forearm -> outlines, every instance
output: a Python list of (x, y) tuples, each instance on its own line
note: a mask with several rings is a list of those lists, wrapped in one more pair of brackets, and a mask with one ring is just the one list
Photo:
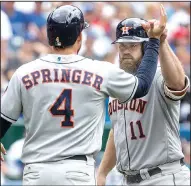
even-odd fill
[(159, 49), (159, 43), (160, 43), (158, 39), (150, 38), (148, 44), (147, 48), (137, 71), (136, 76), (138, 79), (139, 84), (138, 85), (137, 89), (133, 98), (139, 98), (145, 96), (148, 92), (154, 78), (156, 72), (157, 66), (158, 57)]
[(102, 159), (101, 163), (99, 167), (98, 174), (104, 174), (106, 177), (108, 173), (112, 170), (116, 163), (116, 152), (115, 148), (114, 141), (113, 129), (111, 129), (109, 135), (106, 147), (103, 158)]
[(170, 47), (167, 40), (163, 41), (165, 42), (161, 42), (160, 47), (159, 54), (160, 64), (162, 72), (165, 82), (166, 86), (173, 90), (177, 90), (176, 91), (184, 89), (185, 85), (185, 74), (182, 66), (181, 63)]

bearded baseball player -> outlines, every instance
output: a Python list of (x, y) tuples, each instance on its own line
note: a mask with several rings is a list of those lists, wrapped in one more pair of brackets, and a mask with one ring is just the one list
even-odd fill
[[(109, 113), (112, 125), (103, 159), (99, 168), (97, 179), (98, 185), (105, 185), (106, 177), (110, 170), (116, 165), (117, 170), (123, 175), (122, 185), (190, 185), (190, 171), (184, 164), (184, 156), (182, 152), (181, 143), (179, 136), (179, 117), (180, 101), (187, 91), (189, 84), (189, 79), (185, 75), (184, 71), (180, 62), (171, 49), (166, 38), (167, 34), (165, 30), (160, 39), (160, 47), (159, 58), (160, 60), (154, 80), (147, 95), (141, 98), (132, 100), (128, 103), (122, 104), (115, 98), (110, 98), (109, 107)], [(143, 38), (139, 43), (135, 38), (139, 35), (140, 31), (145, 32), (140, 25), (142, 20), (137, 18), (125, 19), (118, 24), (116, 31), (117, 38), (114, 43), (118, 43), (119, 49), (120, 68), (130, 73), (137, 74), (137, 68), (140, 64), (141, 59), (144, 54), (142, 47), (147, 43), (147, 39)], [(159, 21), (151, 21), (151, 28)], [(130, 28), (127, 33), (123, 33), (125, 27)], [(163, 6), (162, 7), (165, 14)]]
[[(105, 120), (105, 98), (110, 96), (116, 98), (122, 102), (126, 102), (132, 99), (143, 97), (147, 94), (152, 83), (157, 67), (158, 54), (160, 42), (160, 37), (164, 30), (165, 24), (165, 20), (160, 26), (156, 26), (150, 29), (148, 45), (144, 50), (145, 54), (140, 65), (136, 75), (130, 74), (108, 62), (92, 60), (78, 55), (81, 46), (82, 38), (82, 30), (88, 27), (88, 23), (85, 22), (81, 10), (74, 6), (67, 5), (56, 8), (47, 18), (47, 32), (49, 44), (52, 48), (52, 54), (40, 58), (26, 64), (17, 69), (10, 81), (7, 89), (2, 97), (1, 104), (1, 139), (8, 129), (19, 117), (21, 113), (23, 113), (26, 132), (26, 137), (23, 148), (22, 160), (25, 165), (23, 176), (23, 185), (95, 185), (95, 175), (94, 160), (96, 153), (100, 151), (102, 143), (102, 137)], [(5, 155), (5, 150), (1, 143), (1, 150)], [(143, 23), (143, 27), (149, 27), (149, 24)], [(3, 155), (0, 159), (3, 160)]]

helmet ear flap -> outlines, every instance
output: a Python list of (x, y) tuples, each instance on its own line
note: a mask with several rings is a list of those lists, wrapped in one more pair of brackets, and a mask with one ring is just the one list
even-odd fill
[(146, 42), (145, 40), (142, 44), (142, 50), (143, 56), (147, 48), (148, 44), (147, 40)]

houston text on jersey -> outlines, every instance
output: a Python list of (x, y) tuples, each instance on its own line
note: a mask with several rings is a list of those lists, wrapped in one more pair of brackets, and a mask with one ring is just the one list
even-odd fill
[(118, 112), (116, 111), (124, 109), (126, 110), (133, 111), (143, 114), (143, 112), (144, 112), (147, 101), (140, 99), (134, 99), (129, 102), (123, 104), (118, 101), (120, 100), (115, 99), (113, 100), (109, 103), (109, 109), (108, 107), (109, 115), (112, 115), (113, 112)]
[(22, 77), (22, 81), (26, 89), (28, 90), (34, 86), (35, 86), (41, 83), (74, 83), (88, 85), (93, 87), (97, 89), (98, 90), (100, 90), (100, 87), (103, 81), (103, 79), (102, 77), (98, 75), (87, 71), (70, 69), (41, 69), (36, 71), (35, 71), (28, 74)]

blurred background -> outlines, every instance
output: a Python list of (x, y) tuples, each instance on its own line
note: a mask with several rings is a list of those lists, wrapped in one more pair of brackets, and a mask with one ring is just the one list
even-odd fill
[[(91, 26), (83, 32), (83, 44), (79, 54), (94, 59), (108, 61), (112, 63), (116, 63), (118, 59), (118, 52), (116, 46), (110, 44), (115, 38), (115, 29), (118, 23), (123, 19), (127, 17), (138, 17), (146, 19), (158, 19), (160, 14), (159, 7), (161, 2), (1, 2), (1, 94), (3, 93), (14, 71), (20, 66), (50, 52), (46, 37), (46, 18), (51, 11), (58, 6), (68, 4), (76, 5), (83, 11), (85, 19)], [(173, 50), (180, 60), (187, 75), (190, 77), (190, 2), (162, 2), (167, 12), (168, 18), (168, 40)], [(11, 127), (5, 136), (2, 141), (8, 152), (6, 159), (1, 168), (1, 185), (21, 185), (23, 165), (20, 159), (24, 138), (24, 124), (21, 116), (17, 122)], [(185, 161), (188, 167), (190, 167), (190, 88), (181, 103), (180, 111), (180, 134), (182, 142), (183, 151), (185, 155)], [(97, 168), (101, 160), (111, 125), (107, 113), (106, 118), (102, 150), (97, 157)], [(107, 178), (107, 185), (119, 185), (121, 176), (114, 168)], [(107, 108), (107, 99), (106, 101), (106, 110)]]

